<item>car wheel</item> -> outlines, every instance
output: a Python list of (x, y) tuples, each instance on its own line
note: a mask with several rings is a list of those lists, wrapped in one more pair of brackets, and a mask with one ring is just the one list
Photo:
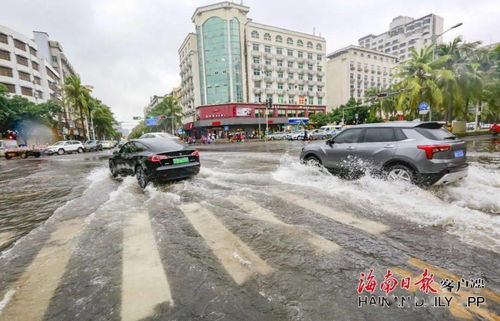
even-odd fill
[(311, 155), (312, 156), (307, 156), (304, 160), (304, 164), (308, 165), (309, 166), (318, 167), (322, 167), (322, 165), (321, 161), (318, 157)]
[(20, 157), (23, 159), (24, 159), (28, 158), (28, 154), (26, 153), (21, 153)]
[(64, 148), (63, 150), (62, 148), (58, 150), (57, 153), (58, 155), (62, 155), (65, 154)]
[(143, 168), (140, 166), (138, 166), (136, 170), (136, 177), (140, 187), (143, 188), (145, 188), (149, 182), (145, 172)]
[(415, 174), (413, 170), (406, 166), (401, 164), (397, 164), (392, 166), (387, 169), (387, 177), (389, 180), (398, 181), (403, 181), (411, 183), (415, 183)]
[(109, 162), (109, 167), (112, 177), (117, 177), (118, 175), (118, 173), (115, 163), (112, 161)]
[(33, 154), (35, 158), (39, 158), (41, 155), (41, 153), (37, 152)]
[(83, 153), (84, 150), (80, 147), (81, 148), (78, 148), (77, 152), (79, 153)]
[(7, 154), (5, 154), (5, 159), (7, 160), (11, 159), (11, 156)]

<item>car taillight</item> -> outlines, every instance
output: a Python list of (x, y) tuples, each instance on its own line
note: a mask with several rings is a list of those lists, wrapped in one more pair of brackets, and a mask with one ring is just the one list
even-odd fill
[(155, 155), (148, 157), (149, 161), (154, 162), (161, 162), (161, 160), (164, 160), (169, 158), (168, 156), (162, 155)]
[(449, 151), (451, 150), (451, 146), (449, 145), (443, 144), (441, 145), (418, 145), (417, 148), (425, 151), (427, 159), (433, 159), (433, 154), (436, 153), (440, 152)]
[(192, 152), (191, 155), (192, 156), (199, 157), (200, 155), (198, 150), (196, 150)]

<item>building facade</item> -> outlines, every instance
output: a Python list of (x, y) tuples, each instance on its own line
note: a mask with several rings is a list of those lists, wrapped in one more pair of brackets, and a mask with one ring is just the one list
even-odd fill
[(428, 46), (434, 42), (438, 44), (442, 44), (442, 36), (438, 36), (443, 33), (443, 18), (434, 14), (430, 14), (417, 19), (405, 16), (398, 16), (391, 21), (389, 30), (378, 35), (370, 34), (361, 38), (358, 40), (359, 46), (369, 49), (375, 50), (397, 56), (400, 61), (404, 61), (410, 57), (409, 52), (410, 48), (414, 48), (417, 51)]
[[(188, 35), (179, 49), (181, 76), (181, 106), (192, 116), (194, 125), (202, 125), (200, 121), (199, 106), (216, 105), (227, 104), (228, 108), (234, 104), (263, 104), (270, 97), (274, 104), (287, 105), (292, 109), (301, 106), (300, 108), (324, 106), (326, 102), (325, 86), (326, 42), (323, 37), (284, 29), (254, 22), (247, 17), (250, 7), (230, 2), (222, 2), (197, 8), (192, 17), (196, 32)], [(248, 116), (256, 123), (257, 118)], [(243, 116), (239, 116), (239, 120), (243, 122)]]
[(328, 87), (327, 94), (327, 104), (328, 110), (339, 107), (342, 104), (346, 104), (351, 97), (357, 100), (364, 100), (368, 89), (374, 89), (383, 90), (389, 87), (394, 81), (393, 76), (396, 72), (395, 68), (398, 62), (397, 56), (357, 46), (352, 45), (336, 51), (328, 55), (326, 81)]
[(48, 62), (40, 56), (36, 43), (27, 37), (11, 29), (4, 26), (0, 26), (0, 83), (5, 86), (10, 94), (22, 96), (35, 103), (41, 103), (56, 98), (60, 76), (57, 70), (51, 66)]

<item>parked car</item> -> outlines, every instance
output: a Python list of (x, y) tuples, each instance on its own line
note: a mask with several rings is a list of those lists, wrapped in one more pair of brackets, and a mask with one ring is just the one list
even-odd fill
[(493, 134), (491, 135), (497, 136), (500, 131), (500, 125), (495, 123), (493, 124), (492, 124), (490, 128), (489, 127), (489, 131)]
[(285, 132), (276, 132), (267, 136), (268, 139), (271, 140), (282, 140), (286, 138), (287, 133)]
[(0, 140), (0, 157), (4, 157), (6, 156), (5, 151), (10, 149), (14, 149), (18, 147), (17, 141), (15, 140)]
[(310, 140), (322, 140), (326, 138), (327, 132), (324, 130), (320, 129), (316, 129), (308, 133), (310, 134), (308, 135)]
[(84, 145), (79, 141), (70, 140), (68, 141), (59, 141), (52, 145), (47, 147), (45, 151), (48, 154), (52, 154), (56, 153), (60, 155), (62, 155), (66, 153), (72, 153), (76, 152), (80, 153), (84, 152)]
[(389, 179), (402, 180), (418, 184), (449, 184), (467, 176), (466, 144), (442, 127), (443, 123), (433, 122), (394, 122), (359, 125), (346, 129), (325, 143), (309, 144), (302, 151), (300, 157), (303, 162), (325, 167), (335, 173), (352, 174), (356, 177), (364, 170), (383, 175)]
[(149, 182), (160, 182), (180, 179), (190, 177), (198, 174), (200, 169), (199, 152), (181, 141), (161, 138), (155, 138), (137, 139), (129, 142), (122, 146), (119, 151), (115, 151), (109, 161), (109, 166), (112, 176), (120, 176), (135, 175), (139, 184), (142, 188), (146, 187)]
[(146, 133), (142, 135), (139, 137), (140, 139), (149, 138), (165, 138), (174, 139), (178, 139), (178, 137), (174, 135), (168, 133), (160, 132), (152, 132), (150, 133)]
[(98, 140), (89, 140), (85, 142), (84, 147), (85, 151), (98, 151), (103, 150), (103, 148), (102, 143)]
[(324, 139), (330, 139), (337, 135), (340, 131), (341, 130), (332, 129), (331, 130), (327, 130), (325, 133)]
[(115, 147), (115, 142), (113, 141), (107, 140), (103, 140), (105, 141), (101, 141), (102, 148), (105, 149), (110, 149)]
[(288, 140), (303, 140), (304, 138), (304, 131), (302, 130), (298, 131), (295, 131), (288, 134), (287, 137)]

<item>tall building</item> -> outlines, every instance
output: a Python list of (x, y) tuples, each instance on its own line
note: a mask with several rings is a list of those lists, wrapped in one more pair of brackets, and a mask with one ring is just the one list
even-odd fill
[(60, 81), (60, 76), (57, 70), (51, 66), (51, 64), (40, 55), (37, 45), (34, 41), (23, 35), (11, 29), (4, 26), (0, 26), (0, 83), (7, 87), (9, 93), (16, 95), (22, 96), (35, 103), (41, 103), (56, 98), (58, 85)]
[[(197, 122), (203, 120), (219, 119), (213, 121), (215, 129), (235, 127), (246, 128), (257, 125), (257, 119), (250, 120), (245, 118), (254, 118), (263, 112), (258, 110), (268, 97), (284, 109), (269, 114), (274, 125), (288, 125), (288, 118), (300, 115), (308, 116), (307, 107), (325, 107), (325, 63), (326, 43), (323, 37), (257, 23), (247, 17), (250, 7), (226, 1), (197, 8), (192, 17), (196, 32), (188, 35), (179, 49), (182, 95), (181, 102), (185, 110), (196, 109), (196, 123), (189, 126), (209, 127), (207, 122)], [(242, 107), (242, 111), (217, 113), (217, 110), (223, 110), (230, 104), (253, 104)], [(199, 109), (209, 105), (221, 105), (213, 110), (214, 115), (210, 115), (209, 109)], [(227, 119), (228, 115), (239, 115), (239, 120)], [(310, 108), (313, 113), (317, 108)], [(286, 112), (286, 108), (294, 111)]]
[(434, 41), (438, 44), (442, 43), (442, 36), (438, 36), (443, 33), (443, 18), (434, 14), (430, 14), (417, 19), (405, 16), (398, 16), (391, 21), (389, 30), (378, 35), (370, 34), (361, 38), (358, 40), (359, 46), (370, 49), (394, 55), (401, 61), (405, 60), (409, 58), (409, 49), (412, 48), (418, 50), (430, 45)]
[(326, 80), (328, 89), (327, 92), (327, 108), (330, 110), (348, 102), (351, 97), (357, 100), (363, 100), (368, 89), (374, 88), (381, 89), (388, 88), (393, 81), (392, 77), (396, 72), (394, 69), (398, 61), (396, 56), (357, 46), (352, 45), (336, 51), (328, 55)]

